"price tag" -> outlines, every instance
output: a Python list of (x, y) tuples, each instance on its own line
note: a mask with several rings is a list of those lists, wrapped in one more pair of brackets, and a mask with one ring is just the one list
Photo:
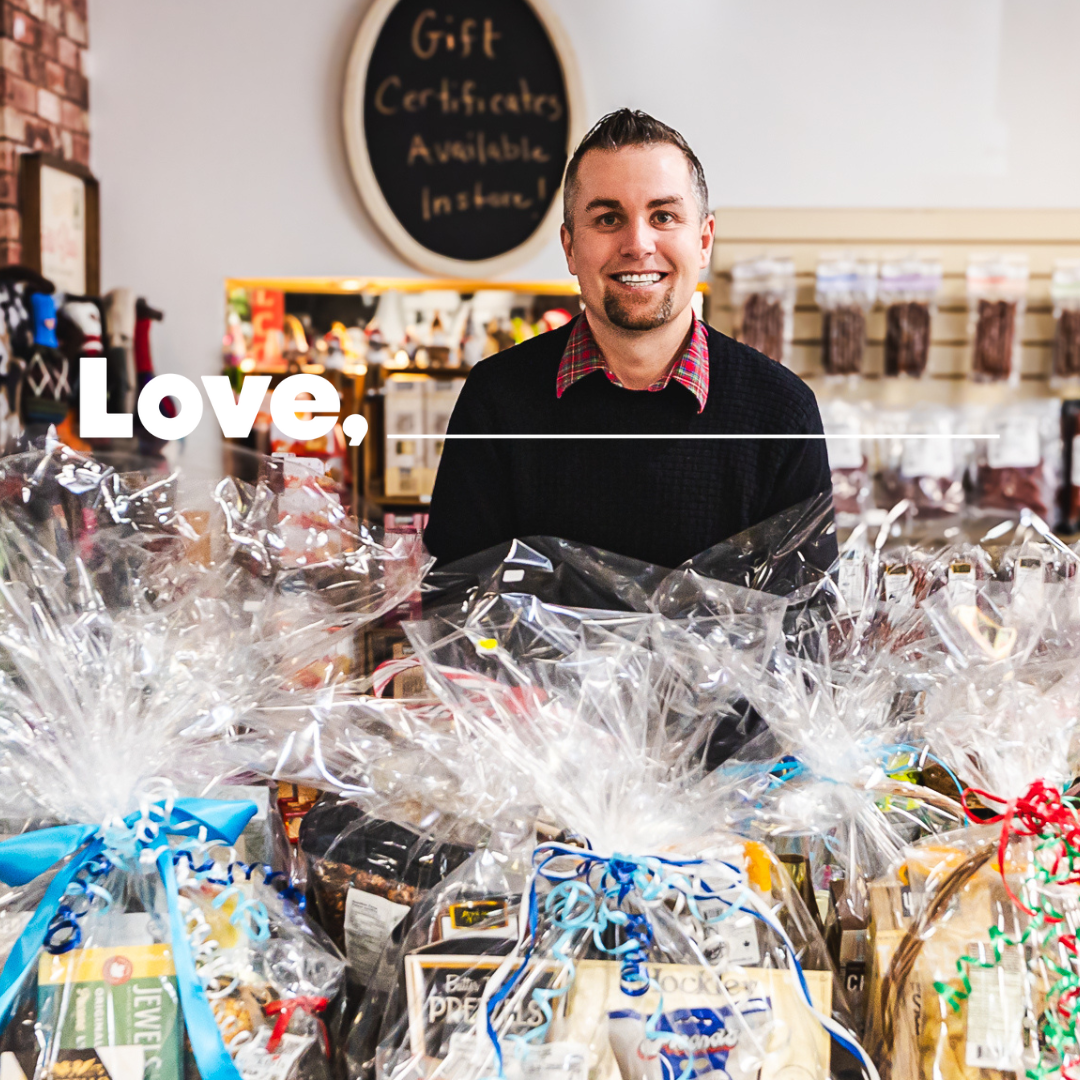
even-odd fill
[(1031, 468), (1041, 464), (1041, 455), (1038, 424), (1033, 417), (1011, 417), (995, 422), (991, 433), (999, 435), (998, 439), (990, 439), (987, 443), (987, 458), (989, 466), (994, 469), (1007, 468)]
[(954, 467), (953, 440), (941, 438), (928, 439), (904, 439), (900, 471), (903, 478), (916, 478), (926, 476), (945, 478), (953, 475)]

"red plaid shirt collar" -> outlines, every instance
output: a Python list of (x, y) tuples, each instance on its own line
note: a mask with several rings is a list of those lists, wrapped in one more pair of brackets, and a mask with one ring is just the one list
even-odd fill
[[(708, 398), (709, 376), (707, 327), (694, 315), (692, 332), (686, 347), (666, 374), (647, 388), (648, 392), (663, 390), (672, 379), (692, 392), (699, 403), (698, 413), (703, 411)], [(607, 368), (584, 313), (576, 321), (563, 353), (556, 379), (556, 395), (559, 399), (570, 385), (597, 370), (602, 370), (614, 385), (621, 385), (615, 374)]]

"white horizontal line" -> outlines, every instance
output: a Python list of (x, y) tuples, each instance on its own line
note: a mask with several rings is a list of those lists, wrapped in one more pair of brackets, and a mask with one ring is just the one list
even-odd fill
[(747, 440), (751, 439), (770, 440), (850, 440), (873, 439), (934, 440), (999, 439), (1001, 434), (973, 434), (867, 433), (856, 435), (792, 434), (759, 434), (713, 433), (685, 434), (650, 433), (623, 434), (619, 433), (590, 433), (586, 434), (564, 433), (509, 434), (503, 433), (482, 434), (470, 433), (446, 434), (427, 434), (398, 433), (386, 435), (388, 440), (410, 441), (417, 440), (561, 440), (565, 439), (584, 440), (640, 439), (647, 440)]

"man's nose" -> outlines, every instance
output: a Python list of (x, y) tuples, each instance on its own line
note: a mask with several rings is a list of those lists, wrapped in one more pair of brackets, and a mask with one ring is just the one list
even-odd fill
[(621, 254), (624, 258), (639, 260), (643, 259), (654, 253), (656, 249), (655, 236), (654, 230), (646, 217), (641, 219), (631, 219), (623, 235)]

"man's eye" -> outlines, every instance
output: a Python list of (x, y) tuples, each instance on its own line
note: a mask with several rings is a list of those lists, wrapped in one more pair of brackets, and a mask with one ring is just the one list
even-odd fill
[(675, 219), (672, 213), (665, 211), (660, 211), (655, 217), (656, 222), (662, 225), (672, 223)]
[(618, 216), (614, 213), (609, 213), (599, 217), (599, 224), (606, 226), (615, 226), (618, 222)]

